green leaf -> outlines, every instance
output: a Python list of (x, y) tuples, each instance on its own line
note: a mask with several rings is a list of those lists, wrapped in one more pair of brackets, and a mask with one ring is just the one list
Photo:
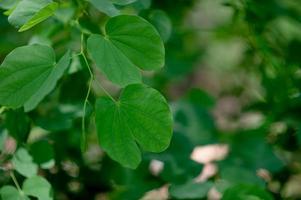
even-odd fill
[(55, 2), (53, 2), (47, 5), (47, 6), (43, 8), (38, 12), (27, 22), (19, 29), (19, 32), (22, 32), (27, 30), (31, 28), (41, 22), (45, 20), (54, 14), (54, 13), (58, 7), (58, 4)]
[(119, 5), (125, 5), (130, 4), (138, 0), (111, 0), (114, 4)]
[(257, 199), (264, 200), (273, 200), (273, 197), (267, 192), (261, 188), (255, 185), (246, 185), (240, 184), (242, 185), (237, 185), (230, 188), (226, 190), (222, 198), (222, 200), (234, 200), (232, 199), (239, 200), (251, 199), (253, 200)]
[(251, 170), (241, 167), (237, 167), (233, 165), (229, 166), (222, 166), (220, 170), (220, 178), (228, 182), (229, 185), (240, 184), (255, 184), (258, 186), (264, 186), (265, 184), (264, 180), (257, 176), (256, 172), (251, 171)]
[(29, 178), (24, 181), (23, 186), (22, 188), (24, 193), (29, 196), (32, 196), (38, 198), (38, 200), (52, 200), (53, 198), (53, 196), (51, 186), (49, 182), (45, 179), (42, 177), (38, 176), (34, 176), (34, 177)]
[(0, 104), (15, 109), (24, 106), (26, 112), (35, 108), (40, 101), (50, 92), (53, 90), (58, 80), (63, 74), (66, 69), (69, 65), (70, 59), (70, 55), (68, 51), (56, 65), (55, 56), (53, 49), (47, 46), (37, 45), (33, 45), (31, 46), (25, 46), (17, 48), (10, 53), (5, 59), (0, 67)]
[(29, 29), (30, 28), (43, 21), (52, 15), (57, 8), (58, 4), (49, 0), (24, 0), (20, 2), (19, 2), (16, 7), (13, 11), (8, 18), (9, 22), (16, 27), (21, 27), (19, 31), (24, 31)]
[(8, 10), (14, 8), (16, 5), (20, 0), (0, 0), (0, 8), (2, 8), (6, 10)]
[(99, 141), (101, 146), (108, 154), (112, 159), (129, 168), (136, 168), (141, 160), (140, 151), (136, 142), (146, 151), (155, 152), (160, 152), (166, 149), (170, 142), (172, 134), (172, 117), (167, 103), (163, 96), (157, 91), (144, 85), (138, 84), (134, 84), (126, 87), (123, 91), (118, 102), (115, 102), (108, 98), (103, 97), (98, 99), (96, 103), (96, 123)]
[(196, 182), (191, 181), (181, 185), (171, 185), (169, 189), (170, 195), (175, 198), (182, 199), (200, 199), (206, 197), (208, 192), (213, 185), (211, 182), (200, 183), (196, 183)]
[(1, 197), (0, 199), (5, 200), (24, 200), (28, 199), (28, 198), (24, 196), (22, 197), (19, 192), (15, 187), (11, 186), (4, 186), (0, 189), (0, 193)]
[(119, 9), (116, 8), (114, 4), (123, 6), (129, 4), (130, 4), (136, 1), (137, 0), (100, 0), (86, 0), (89, 2), (99, 11), (106, 14), (107, 15), (111, 17), (119, 15), (120, 13)]
[(141, 75), (138, 68), (145, 70), (155, 70), (163, 67), (165, 54), (164, 46), (159, 34), (152, 25), (143, 19), (137, 16), (121, 15), (112, 18), (108, 21), (105, 27), (105, 36), (99, 35), (94, 35), (90, 36), (87, 43), (88, 51), (95, 63), (107, 77), (111, 81), (122, 86), (125, 86), (129, 84), (141, 82)]
[(16, 171), (20, 173), (22, 175), (26, 177), (31, 177), (37, 174), (38, 168), (38, 167), (34, 162), (33, 164), (33, 160), (31, 156), (27, 151), (27, 150), (23, 148), (19, 148), (17, 152), (15, 154), (12, 160), (12, 162), (14, 166)]
[(170, 38), (172, 31), (172, 24), (170, 19), (166, 13), (164, 11), (160, 10), (153, 10), (149, 15), (148, 17), (151, 23), (155, 26), (162, 38), (164, 42), (168, 41), (169, 37)]
[(112, 17), (113, 16), (119, 15), (120, 11), (116, 8), (110, 0), (86, 0), (89, 2), (98, 10), (101, 12), (102, 12)]

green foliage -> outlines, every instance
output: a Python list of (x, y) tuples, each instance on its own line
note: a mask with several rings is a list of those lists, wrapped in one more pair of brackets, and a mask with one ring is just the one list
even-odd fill
[(293, 0), (200, 0), (0, 0), (0, 200), (92, 200), (107, 199), (118, 200), (217, 199), (228, 200), (245, 199), (249, 200), (300, 199), (301, 171), (300, 163), (301, 139), (300, 119), (301, 97), (300, 55), (301, 49), (301, 2)]

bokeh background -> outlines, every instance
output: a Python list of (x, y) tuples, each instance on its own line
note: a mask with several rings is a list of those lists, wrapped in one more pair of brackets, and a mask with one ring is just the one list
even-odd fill
[[(151, 22), (158, 30), (166, 44), (166, 66), (162, 71), (144, 74), (145, 82), (163, 93), (170, 103), (174, 117), (174, 133), (171, 145), (166, 151), (160, 154), (143, 153), (143, 162), (137, 170), (131, 170), (124, 168), (108, 158), (98, 145), (93, 124), (93, 109), (90, 105), (89, 148), (83, 155), (79, 149), (80, 143), (82, 106), (86, 93), (89, 76), (80, 58), (74, 58), (66, 76), (60, 82), (59, 87), (44, 100), (35, 111), (25, 115), (22, 111), (12, 111), (0, 117), (0, 186), (12, 183), (8, 173), (4, 169), (9, 167), (9, 159), (13, 154), (18, 143), (29, 145), (32, 154), (40, 154), (43, 158), (52, 163), (47, 169), (41, 169), (39, 173), (47, 178), (53, 187), (56, 200), (105, 200), (114, 199), (127, 200), (210, 199), (214, 200), (223, 199), (230, 200), (301, 199), (301, 54), (301, 1), (297, 0), (140, 0), (121, 9), (125, 13), (137, 13)], [(10, 51), (19, 46), (36, 43), (52, 45), (59, 56), (67, 49), (72, 49), (75, 53), (80, 47), (80, 33), (75, 27), (73, 19), (78, 13), (79, 0), (60, 1), (61, 6), (54, 17), (26, 32), (20, 33), (8, 23), (4, 13), (6, 1), (0, 0), (1, 13), (0, 18), (0, 62)], [(91, 32), (99, 32), (107, 16), (88, 6), (86, 15), (80, 17), (80, 25)], [(96, 71), (97, 77), (112, 94), (118, 96), (118, 89)], [(92, 90), (95, 95), (102, 95), (102, 91), (95, 85)]]

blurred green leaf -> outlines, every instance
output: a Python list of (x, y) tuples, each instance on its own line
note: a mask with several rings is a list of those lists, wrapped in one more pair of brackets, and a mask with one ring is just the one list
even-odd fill
[(261, 188), (255, 185), (238, 185), (234, 186), (225, 191), (224, 196), (223, 194), (222, 200), (234, 200), (232, 199), (239, 200), (244, 200), (248, 199), (253, 200), (272, 200), (274, 199), (269, 193), (265, 191)]
[(171, 35), (172, 31), (172, 23), (170, 19), (166, 13), (164, 11), (160, 10), (153, 10), (149, 13), (148, 17), (149, 21), (155, 26), (159, 33), (161, 37), (164, 42), (167, 42)]
[(56, 2), (52, 2), (51, 0), (23, 0), (18, 3), (16, 7), (10, 15), (8, 19), (11, 24), (19, 28), (20, 27), (22, 27), (18, 30), (21, 32), (29, 29), (39, 23), (43, 21), (55, 13), (53, 12), (57, 9), (58, 5)]
[(16, 188), (12, 186), (4, 186), (0, 189), (1, 199), (4, 200), (29, 200), (26, 196), (22, 196)]
[(180, 185), (171, 185), (169, 189), (170, 195), (175, 198), (180, 199), (201, 199), (206, 197), (208, 192), (213, 185), (213, 183), (209, 182), (199, 183), (193, 182), (195, 181), (191, 181)]
[(100, 0), (102, 1), (96, 0), (86, 0), (88, 1), (98, 10), (101, 12), (102, 12), (108, 15), (109, 16), (115, 16), (120, 14), (120, 11), (116, 8), (111, 0)]
[(34, 176), (25, 180), (23, 184), (23, 190), (26, 195), (35, 197), (39, 200), (52, 200), (53, 198), (51, 186), (47, 180), (42, 177), (38, 176)]
[(130, 4), (138, 0), (111, 0), (114, 4), (121, 5), (125, 5)]
[(26, 177), (31, 177), (37, 174), (38, 168), (38, 167), (33, 161), (32, 157), (28, 152), (27, 150), (23, 148), (19, 148), (15, 154), (12, 160), (12, 162), (14, 166), (16, 171), (20, 173), (22, 175)]

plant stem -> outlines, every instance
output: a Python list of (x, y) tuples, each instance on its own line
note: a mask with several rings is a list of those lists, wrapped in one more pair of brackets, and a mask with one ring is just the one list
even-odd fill
[[(82, 43), (81, 48), (81, 53), (80, 53), (84, 60), (85, 64), (87, 67), (90, 74), (91, 79), (94, 80), (95, 80), (95, 81), (99, 87), (103, 90), (108, 97), (112, 99), (112, 101), (116, 102), (116, 101), (109, 93), (99, 82), (99, 81), (94, 78), (94, 75), (92, 71), (86, 56), (83, 49), (83, 42)], [(83, 37), (84, 37), (82, 33), (81, 38), (82, 41), (83, 41)]]
[(86, 114), (86, 110), (87, 104), (89, 100), (88, 99), (90, 95), (91, 91), (92, 84), (93, 80), (94, 79), (90, 78), (88, 89), (85, 99), (83, 109), (82, 126), (81, 148), (82, 152), (84, 152), (86, 150), (87, 146), (86, 136), (85, 132), (86, 134), (85, 120)]
[(23, 197), (24, 194), (15, 176), (12, 170), (10, 173), (10, 177), (11, 177), (17, 189), (21, 196), (22, 195)]
[(81, 42), (80, 53), (77, 55), (82, 56), (82, 57), (89, 72), (90, 76), (89, 85), (88, 84), (88, 89), (84, 102), (83, 111), (82, 122), (82, 126), (81, 145), (81, 149), (83, 153), (85, 151), (87, 147), (86, 134), (86, 125), (85, 127), (86, 121), (85, 122), (86, 115), (87, 103), (90, 101), (88, 100), (90, 95), (93, 81), (95, 80), (95, 81), (101, 88), (106, 94), (109, 98), (110, 97), (115, 103), (116, 101), (109, 93), (94, 77), (94, 75), (90, 66), (87, 58), (84, 51), (84, 33), (81, 33)]

